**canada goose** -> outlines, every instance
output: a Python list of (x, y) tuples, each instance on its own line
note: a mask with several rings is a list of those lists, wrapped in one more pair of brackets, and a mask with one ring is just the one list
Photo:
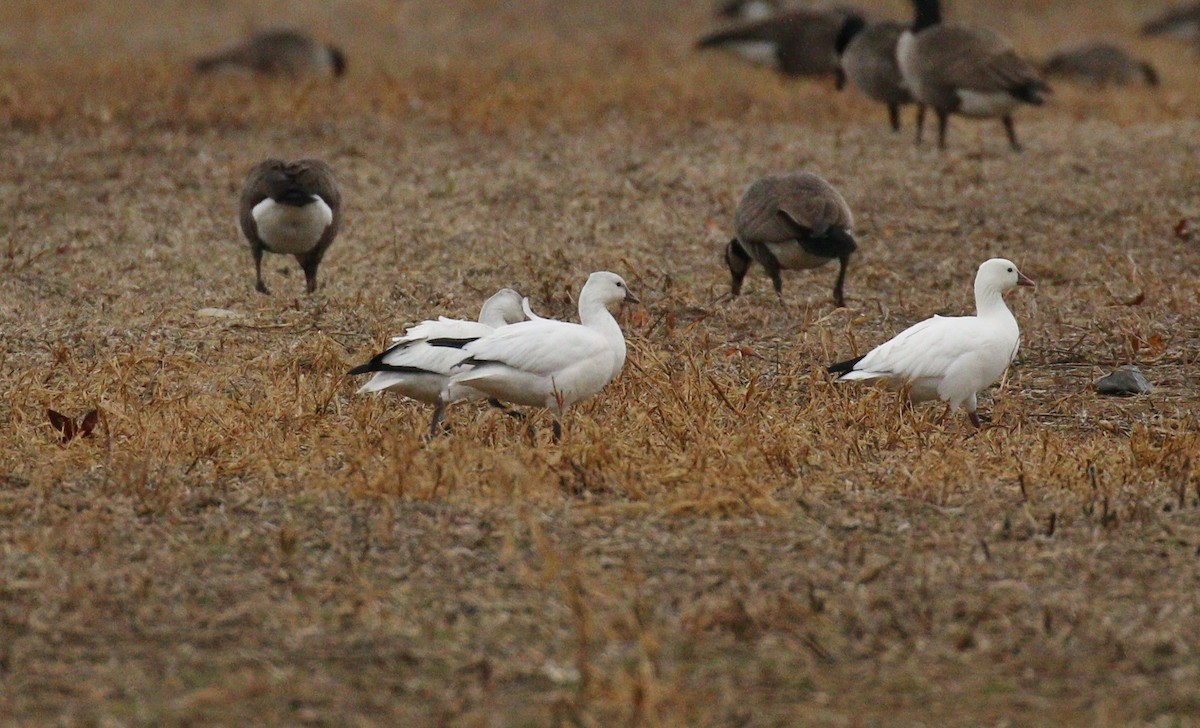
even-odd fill
[(251, 169), (246, 179), (240, 200), (240, 222), (242, 230), (250, 244), (256, 270), (256, 289), (261, 293), (269, 293), (262, 279), (262, 252), (294, 255), (305, 273), (307, 293), (316, 291), (317, 271), (324, 254), (337, 235), (341, 216), (341, 199), (332, 170), (325, 162), (309, 158), (291, 162), (269, 158)]
[[(906, 26), (897, 22), (862, 23), (860, 19), (849, 17), (843, 26), (836, 41), (836, 49), (839, 56), (841, 73), (838, 77), (839, 91), (848, 80), (868, 97), (887, 106), (891, 127), (895, 132), (900, 130), (900, 107), (914, 102), (912, 95), (904, 83), (896, 57), (897, 43)], [(919, 112), (919, 116), (923, 116), (923, 107)]]
[(915, 403), (939, 399), (947, 402), (950, 410), (965, 409), (972, 424), (977, 427), (982, 424), (976, 412), (977, 393), (999, 380), (1018, 351), (1020, 339), (1018, 323), (1004, 302), (1003, 293), (1019, 286), (1034, 286), (1034, 282), (1025, 276), (1008, 259), (994, 258), (981, 264), (975, 277), (974, 288), (977, 312), (975, 316), (951, 317), (935, 316), (914, 325), (860, 357), (831, 365), (826, 370), (839, 375), (838, 380), (880, 380), (893, 389), (906, 389), (909, 401)]
[(298, 77), (307, 75), (341, 77), (346, 71), (346, 60), (342, 51), (335, 46), (322, 44), (309, 36), (295, 30), (267, 30), (256, 34), (243, 43), (212, 56), (199, 59), (193, 66), (198, 73), (219, 72), (249, 72), (272, 76)]
[(856, 16), (862, 21), (862, 15), (844, 7), (804, 8), (791, 10), (758, 20), (741, 23), (730, 28), (707, 35), (696, 44), (699, 49), (718, 48), (733, 52), (752, 62), (772, 66), (785, 75), (794, 76), (836, 74), (839, 68), (835, 45), (836, 39), (847, 17)]
[(775, 14), (783, 10), (785, 3), (781, 0), (724, 0), (717, 3), (716, 12), (717, 17), (733, 20), (758, 20)]
[(1044, 74), (1071, 78), (1094, 86), (1123, 85), (1142, 82), (1149, 86), (1158, 86), (1159, 80), (1157, 72), (1149, 63), (1136, 59), (1115, 45), (1097, 42), (1058, 52), (1042, 64)]
[[(938, 118), (939, 148), (944, 149), (948, 117), (955, 113), (974, 118), (1001, 118), (1011, 147), (1014, 151), (1022, 149), (1016, 137), (1012, 113), (1021, 102), (1039, 106), (1045, 100), (1041, 94), (1051, 92), (1034, 67), (1017, 55), (1008, 40), (990, 29), (960, 24), (942, 24), (938, 0), (912, 0), (916, 10), (914, 26), (902, 33), (897, 46), (898, 63), (905, 82), (917, 101), (933, 108)], [(918, 124), (917, 143), (921, 141), (921, 125)]]
[(760, 262), (771, 279), (776, 293), (782, 295), (781, 269), (796, 270), (817, 268), (835, 259), (839, 260), (840, 267), (833, 293), (836, 306), (845, 307), (843, 287), (849, 258), (857, 246), (851, 233), (853, 222), (851, 210), (840, 193), (820, 176), (810, 173), (764, 176), (749, 187), (736, 208), (734, 218), (736, 236), (726, 246), (724, 257), (732, 278), (732, 294), (737, 297), (752, 261)]
[(1149, 36), (1168, 36), (1183, 40), (1200, 41), (1200, 2), (1171, 9), (1143, 25), (1142, 34)]

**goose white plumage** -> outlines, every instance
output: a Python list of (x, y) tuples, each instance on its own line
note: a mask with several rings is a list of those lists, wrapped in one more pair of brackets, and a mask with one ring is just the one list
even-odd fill
[[(521, 294), (506, 287), (486, 300), (481, 309), (478, 322), (443, 317), (423, 322), (408, 329), (404, 336), (392, 337), (393, 345), (364, 364), (351, 370), (350, 374), (374, 373), (373, 377), (358, 390), (359, 394), (391, 389), (415, 400), (433, 404), (437, 402), (451, 374), (451, 369), (463, 359), (462, 347), (469, 341), (488, 335), (495, 329), (524, 320)], [(483, 396), (465, 388), (458, 388), (455, 393), (460, 399)]]
[(965, 409), (973, 425), (981, 426), (977, 413), (977, 393), (998, 380), (1010, 364), (1019, 347), (1020, 335), (1017, 321), (1003, 300), (1003, 293), (1018, 286), (1034, 286), (1033, 281), (1024, 275), (1008, 259), (994, 258), (980, 264), (974, 286), (977, 312), (975, 316), (953, 317), (936, 316), (916, 324), (861, 357), (829, 366), (828, 371), (839, 375), (839, 380), (881, 380), (894, 389), (908, 389), (909, 401), (918, 402), (940, 399), (947, 402), (951, 410)]
[(437, 431), (444, 405), (456, 398), (456, 388), (466, 386), (506, 403), (549, 409), (555, 416), (554, 430), (556, 438), (561, 435), (560, 419), (571, 406), (596, 394), (621, 372), (626, 358), (626, 344), (619, 325), (607, 307), (622, 301), (639, 302), (619, 275), (601, 271), (590, 275), (579, 297), (580, 324), (540, 318), (503, 327), (462, 347), (462, 369), (449, 378), (431, 425), (431, 433)]

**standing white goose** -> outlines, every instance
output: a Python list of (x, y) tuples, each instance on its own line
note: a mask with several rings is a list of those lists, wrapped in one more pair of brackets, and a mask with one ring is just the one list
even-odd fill
[[(1032, 65), (1019, 56), (1005, 37), (987, 28), (960, 24), (942, 24), (938, 0), (913, 0), (915, 14), (914, 25), (900, 35), (896, 49), (898, 65), (906, 85), (918, 103), (932, 107), (938, 117), (938, 147), (944, 149), (948, 118), (952, 113), (975, 118), (1001, 118), (1011, 147), (1015, 151), (1022, 149), (1016, 137), (1012, 113), (1022, 103), (1041, 105), (1050, 89)], [(918, 118), (917, 143), (921, 141), (922, 124)]]
[(1019, 347), (1020, 335), (1017, 321), (1003, 300), (1003, 293), (1017, 286), (1033, 286), (1034, 282), (1025, 276), (1007, 259), (993, 258), (980, 265), (974, 284), (977, 315), (961, 317), (936, 316), (916, 324), (861, 357), (828, 366), (828, 372), (840, 375), (837, 380), (882, 380), (892, 389), (907, 389), (909, 400), (915, 403), (941, 398), (953, 410), (964, 407), (972, 424), (979, 428), (981, 422), (976, 412), (977, 393), (999, 379), (1011, 362)]
[(580, 324), (546, 319), (527, 321), (504, 327), (463, 347), (461, 362), (464, 369), (449, 379), (431, 422), (431, 434), (436, 433), (446, 404), (454, 400), (456, 388), (466, 386), (501, 401), (524, 406), (547, 408), (554, 414), (554, 438), (561, 437), (561, 419), (571, 406), (596, 394), (621, 372), (626, 359), (626, 344), (619, 325), (607, 307), (622, 301), (639, 303), (623, 279), (612, 272), (595, 272), (590, 275), (579, 296)]
[[(349, 371), (353, 375), (374, 373), (373, 377), (358, 390), (359, 394), (392, 389), (409, 398), (435, 405), (451, 374), (451, 369), (463, 359), (462, 347), (469, 342), (492, 333), (494, 329), (524, 320), (521, 294), (505, 287), (483, 303), (477, 322), (440, 317), (436, 320), (425, 321), (408, 329), (404, 336), (392, 338), (393, 345), (367, 362)], [(460, 398), (470, 397), (471, 392), (459, 390)]]

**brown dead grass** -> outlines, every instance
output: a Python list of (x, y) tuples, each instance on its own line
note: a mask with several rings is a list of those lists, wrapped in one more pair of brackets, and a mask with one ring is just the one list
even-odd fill
[[(290, 16), (346, 43), (354, 72), (344, 83), (302, 86), (189, 79), (183, 60), (283, 11), (284, 5), (6, 3), (0, 11), (0, 195), (8, 203), (0, 221), (0, 711), (5, 723), (83, 725), (303, 724), (440, 725), (1062, 725), (1197, 725), (1200, 497), (1197, 371), (1200, 248), (1172, 233), (1178, 220), (1200, 215), (1200, 86), (1177, 46), (1129, 41), (1164, 67), (1164, 90), (1088, 93), (1061, 85), (1054, 104), (1019, 118), (1026, 154), (1006, 154), (998, 128), (956, 121), (948, 154), (916, 149), (883, 130), (879, 110), (822, 82), (789, 83), (686, 47), (707, 25), (707, 5), (467, 3), (288, 5)], [(586, 272), (604, 267), (625, 274), (646, 305), (622, 315), (632, 351), (623, 377), (572, 415), (561, 447), (490, 410), (454, 409), (454, 436), (422, 444), (427, 410), (391, 397), (356, 397), (344, 372), (408, 323), (439, 313), (468, 316), (495, 287), (515, 285), (545, 314), (566, 317)], [(831, 385), (820, 369), (934, 312), (966, 312), (974, 266), (994, 253), (1013, 257), (1041, 286), (1011, 297), (1025, 337), (1018, 364), (984, 402), (993, 425), (976, 435), (931, 407), (905, 413), (887, 392)], [(729, 302), (718, 256), (740, 190), (758, 174), (796, 167), (825, 173), (855, 207), (862, 246), (849, 278), (850, 309), (830, 311), (831, 271), (789, 276), (781, 305), (756, 271), (742, 300)], [(270, 259), (271, 298), (253, 293), (251, 266), (232, 219), (243, 170), (265, 155), (320, 154), (336, 167), (348, 204), (346, 224), (322, 271), (324, 289), (305, 299), (294, 263)], [(1091, 34), (1127, 34), (1143, 11), (1131, 3), (1084, 15), (1079, 4), (1019, 3), (1024, 14), (1004, 19), (990, 3), (962, 3), (955, 13), (1004, 26), (1032, 53)], [(1157, 391), (1139, 400), (1098, 399), (1089, 383), (1116, 364), (1142, 364)], [(97, 404), (105, 414), (97, 435), (61, 447), (45, 418), (48, 406), (77, 416)], [(198, 315), (212, 306), (236, 312), (234, 319)]]

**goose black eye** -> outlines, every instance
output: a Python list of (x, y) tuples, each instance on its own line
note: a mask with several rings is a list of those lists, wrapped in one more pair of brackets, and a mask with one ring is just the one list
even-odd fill
[(1007, 272), (1014, 272), (1014, 269), (1011, 267), (1010, 266), (1007, 270)]
[(616, 283), (617, 287), (624, 287), (624, 284), (620, 282)]

